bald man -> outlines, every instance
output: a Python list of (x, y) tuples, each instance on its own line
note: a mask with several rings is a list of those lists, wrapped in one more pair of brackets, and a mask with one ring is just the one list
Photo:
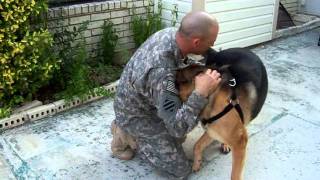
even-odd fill
[(133, 55), (127, 64), (120, 78), (114, 103), (114, 109), (116, 118), (112, 125), (113, 140), (111, 145), (112, 151), (114, 156), (125, 160), (133, 158), (134, 152), (137, 150), (141, 156), (164, 175), (171, 179), (185, 179), (191, 172), (191, 164), (188, 160), (182, 147), (182, 139), (196, 126), (199, 120), (198, 116), (207, 103), (209, 94), (214, 91), (221, 80), (219, 72), (211, 71), (198, 75), (195, 79), (195, 89), (186, 102), (182, 103), (179, 97), (178, 90), (175, 84), (176, 71), (189, 65), (192, 61), (187, 59), (187, 54), (204, 54), (214, 43), (216, 39), (218, 31), (218, 24), (216, 20), (208, 14), (204, 12), (193, 12), (186, 15), (182, 20), (179, 30), (172, 28), (166, 28), (154, 34), (141, 45)]

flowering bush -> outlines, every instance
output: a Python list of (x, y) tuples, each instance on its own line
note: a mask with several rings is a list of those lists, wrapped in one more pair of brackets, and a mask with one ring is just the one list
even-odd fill
[(60, 62), (51, 52), (53, 40), (52, 36), (46, 28), (35, 28), (30, 25), (30, 21), (31, 17), (41, 15), (42, 12), (47, 9), (45, 0), (2, 0), (0, 3), (0, 75), (0, 117), (8, 114), (10, 108), (22, 102), (26, 99), (31, 99), (34, 93), (50, 79), (54, 70), (58, 68)]

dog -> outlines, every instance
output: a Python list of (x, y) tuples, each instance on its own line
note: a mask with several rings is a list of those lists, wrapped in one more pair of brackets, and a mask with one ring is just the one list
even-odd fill
[(217, 70), (221, 75), (222, 79), (216, 90), (208, 97), (208, 103), (199, 116), (206, 131), (196, 143), (194, 147), (194, 161), (192, 167), (193, 171), (199, 171), (201, 166), (202, 156), (203, 150), (215, 140), (221, 141), (221, 148), (222, 152), (227, 153), (231, 150), (232, 154), (232, 165), (231, 180), (241, 180), (243, 175), (248, 137), (246, 125), (256, 117), (260, 111), (266, 99), (268, 88), (268, 81), (266, 69), (260, 58), (255, 54), (249, 50), (244, 48), (233, 48), (217, 52), (209, 48), (206, 57), (206, 66), (191, 66), (181, 70), (177, 74), (176, 79), (180, 97), (182, 101), (186, 101), (194, 89), (194, 77), (209, 68)]

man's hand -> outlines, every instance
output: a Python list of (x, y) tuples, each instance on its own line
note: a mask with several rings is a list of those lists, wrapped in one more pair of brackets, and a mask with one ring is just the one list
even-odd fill
[(201, 95), (205, 97), (208, 97), (218, 86), (221, 81), (221, 77), (220, 73), (215, 70), (208, 69), (205, 73), (202, 73), (196, 76), (195, 79), (195, 90)]

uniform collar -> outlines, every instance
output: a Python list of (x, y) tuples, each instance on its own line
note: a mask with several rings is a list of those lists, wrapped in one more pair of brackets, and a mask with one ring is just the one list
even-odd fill
[(174, 51), (174, 57), (177, 65), (178, 63), (179, 65), (179, 63), (184, 61), (185, 57), (183, 57), (182, 53), (176, 41), (176, 37), (177, 29), (175, 29), (171, 35), (172, 35), (172, 48)]
[(181, 51), (176, 41), (176, 37), (177, 29), (172, 33), (172, 49), (174, 49), (174, 57), (175, 63), (178, 69), (180, 69), (184, 68), (188, 66), (186, 63), (188, 59), (188, 58), (183, 56)]

